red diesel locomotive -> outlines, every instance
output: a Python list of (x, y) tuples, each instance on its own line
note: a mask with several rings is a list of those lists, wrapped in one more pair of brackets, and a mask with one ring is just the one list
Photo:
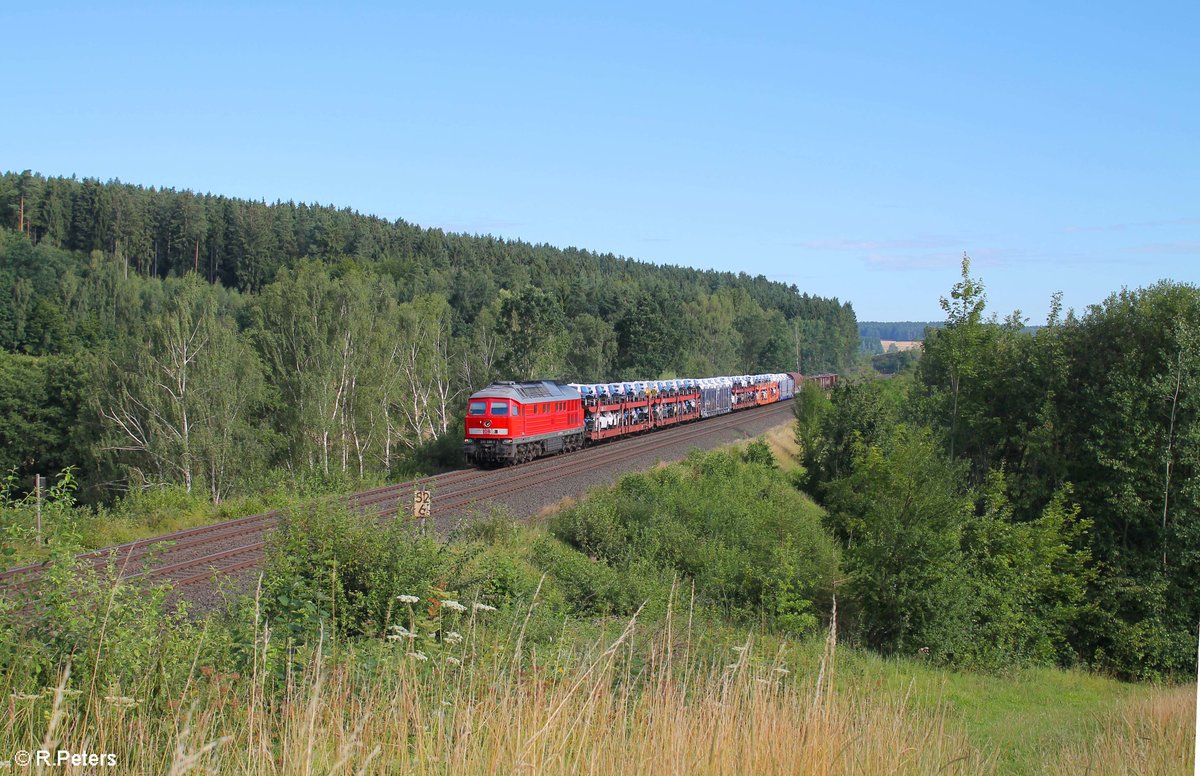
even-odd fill
[(515, 464), (552, 453), (573, 451), (582, 447), (584, 442), (584, 420), (579, 391), (553, 381), (523, 382), (497, 382), (472, 395), (469, 400), (465, 425), (464, 451), (468, 461), (495, 464)]

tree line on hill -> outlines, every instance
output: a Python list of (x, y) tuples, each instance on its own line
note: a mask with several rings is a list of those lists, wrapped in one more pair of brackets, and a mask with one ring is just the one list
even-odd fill
[(804, 452), (806, 486), (828, 509), (827, 523), (842, 543), (852, 619), (865, 642), (886, 652), (928, 650), (956, 663), (997, 664), (1028, 662), (1085, 664), (1141, 679), (1189, 675), (1195, 668), (1200, 601), (1200, 288), (1167, 280), (1149, 288), (1118, 293), (1078, 315), (1063, 312), (1057, 295), (1046, 325), (1030, 332), (1018, 312), (1001, 321), (984, 317), (986, 294), (964, 258), (962, 279), (944, 301), (945, 326), (928, 332), (920, 361), (905, 376), (871, 382), (843, 381), (829, 399), (809, 391), (798, 399), (798, 436)]
[(9, 173), (0, 177), (0, 294), (8, 301), (0, 307), (0, 467), (24, 477), (76, 465), (94, 497), (122, 488), (177, 484), (218, 501), (267, 470), (358, 477), (378, 476), (404, 466), (436, 440), (452, 452), (465, 396), (494, 379), (560, 378), (589, 381), (789, 370), (837, 371), (853, 361), (858, 345), (851, 305), (762, 278), (644, 263), (625, 258), (480, 236), (455, 235), (324, 206), (271, 204), (92, 180)]
[(859, 335), (865, 339), (900, 341), (910, 341), (923, 340), (927, 329), (940, 327), (942, 322), (914, 322), (910, 321), (898, 322), (885, 322), (859, 321), (858, 326)]
[(923, 340), (928, 329), (941, 327), (941, 322), (880, 322), (861, 321), (858, 324), (861, 352), (872, 354), (881, 354), (886, 352), (881, 341), (895, 341), (906, 342)]

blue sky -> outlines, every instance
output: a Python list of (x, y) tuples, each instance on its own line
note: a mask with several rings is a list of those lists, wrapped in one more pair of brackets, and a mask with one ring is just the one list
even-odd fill
[(990, 308), (1002, 316), (1017, 308), (1039, 323), (1055, 290), (1076, 308), (1161, 278), (1200, 282), (1200, 5), (1195, 3), (773, 4), (400, 4), (83, 4), (7, 3), (0, 13), (6, 56), (5, 117), (0, 123), (0, 169), (95, 177), (259, 199), (329, 203), (424, 225), (621, 254), (655, 262), (762, 274), (853, 303), (860, 320), (940, 320), (938, 300), (955, 283), (964, 250), (988, 289)]

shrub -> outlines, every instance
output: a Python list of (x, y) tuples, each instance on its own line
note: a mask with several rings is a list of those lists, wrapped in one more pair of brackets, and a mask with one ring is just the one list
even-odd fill
[[(837, 567), (837, 552), (820, 525), (820, 510), (793, 488), (785, 476), (769, 465), (770, 450), (744, 455), (734, 452), (694, 453), (683, 465), (625, 477), (614, 489), (592, 494), (585, 502), (561, 514), (551, 522), (552, 533), (581, 552), (619, 571), (621, 580), (629, 580), (634, 569), (653, 569), (661, 580), (680, 574), (695, 580), (697, 593), (743, 621), (763, 617), (775, 627), (800, 634), (818, 624), (813, 612), (826, 606)], [(592, 585), (602, 585), (601, 571), (580, 569), (578, 575)]]
[(416, 595), (426, 599), (434, 589), (451, 590), (470, 546), (443, 544), (433, 538), (419, 535), (411, 524), (400, 520), (381, 524), (377, 517), (330, 505), (309, 505), (285, 510), (278, 528), (268, 536), (263, 587), (263, 610), (277, 629), (283, 626), (291, 638), (301, 643), (317, 635), (323, 625), (339, 634), (381, 635), (389, 623), (398, 595)]
[[(56, 549), (44, 567), (35, 598), (25, 601), (2, 598), (0, 605), (14, 610), (1, 618), (5, 624), (0, 630), (0, 673), (34, 686), (54, 685), (63, 666), (70, 663), (73, 682), (78, 686), (106, 689), (139, 687), (143, 693), (154, 692), (185, 676), (197, 650), (199, 627), (188, 619), (186, 609), (172, 602), (167, 588), (121, 582), (116, 567), (96, 571), (89, 562), (77, 561), (68, 549)], [(18, 606), (29, 606), (16, 617)]]

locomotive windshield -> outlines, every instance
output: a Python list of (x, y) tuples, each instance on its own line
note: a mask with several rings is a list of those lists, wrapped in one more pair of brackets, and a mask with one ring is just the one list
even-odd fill
[(494, 416), (508, 416), (508, 403), (504, 401), (493, 401), (491, 404), (491, 414)]
[(486, 412), (486, 407), (487, 403), (483, 401), (473, 401), (470, 403), (469, 414), (475, 416), (484, 415)]

